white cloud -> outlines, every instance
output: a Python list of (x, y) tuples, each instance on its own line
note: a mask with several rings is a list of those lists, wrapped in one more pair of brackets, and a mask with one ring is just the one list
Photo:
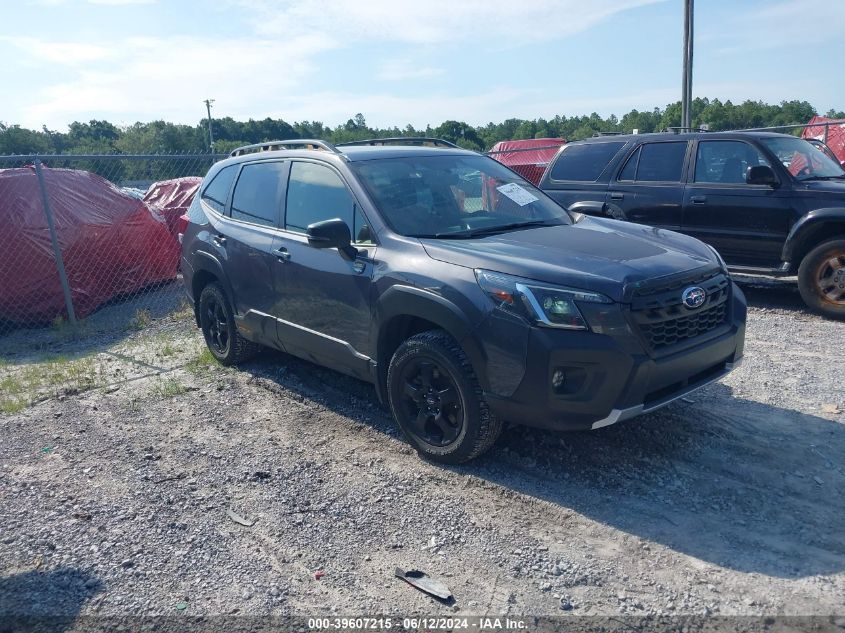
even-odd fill
[(117, 6), (157, 4), (158, 0), (30, 0), (29, 4), (33, 4), (37, 6), (57, 6), (75, 3), (83, 4)]
[(588, 29), (615, 14), (633, 8), (665, 1), (655, 0), (534, 0), (516, 3), (512, 0), (312, 0), (293, 0), (283, 5), (273, 0), (241, 0), (241, 5), (256, 13), (255, 28), (263, 34), (282, 34), (317, 29), (345, 39), (391, 41), (416, 44), (459, 43), (485, 43), (497, 45), (503, 42), (522, 44), (568, 36)]
[(28, 55), (27, 60), (39, 60), (59, 64), (73, 66), (106, 59), (114, 55), (114, 49), (111, 47), (79, 42), (51, 42), (29, 37), (10, 37), (0, 36), (0, 41), (5, 41), (25, 51)]
[(409, 59), (395, 59), (384, 63), (379, 69), (376, 75), (376, 79), (387, 81), (400, 81), (412, 79), (417, 79), (428, 78), (444, 74), (446, 69), (420, 65)]
[(202, 99), (226, 94), (227, 110), (250, 113), (260, 104), (272, 104), (277, 96), (294, 87), (305, 77), (316, 71), (310, 59), (317, 53), (332, 48), (335, 44), (320, 35), (305, 35), (283, 40), (238, 40), (220, 41), (213, 38), (130, 38), (115, 47), (120, 56), (106, 64), (94, 64), (78, 70), (71, 78), (43, 89), (34, 104), (24, 110), (21, 123), (30, 126), (63, 125), (72, 120), (90, 118), (95, 114), (126, 123), (161, 118), (176, 121), (194, 121), (202, 117)]

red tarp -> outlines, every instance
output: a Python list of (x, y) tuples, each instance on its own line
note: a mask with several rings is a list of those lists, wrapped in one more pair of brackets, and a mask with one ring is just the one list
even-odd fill
[[(84, 317), (109, 300), (176, 277), (179, 254), (178, 246), (169, 234), (165, 220), (144, 202), (125, 195), (114, 185), (100, 176), (84, 171), (44, 168), (43, 172), (57, 235), (71, 291), (76, 316)], [(0, 321), (25, 324), (49, 322), (57, 316), (67, 316), (37, 176), (33, 168), (0, 169)]]
[(143, 200), (160, 212), (166, 220), (171, 235), (176, 236), (178, 218), (187, 211), (202, 181), (201, 177), (184, 177), (153, 183), (144, 196)]
[(557, 152), (559, 147), (566, 143), (565, 139), (559, 138), (542, 138), (534, 139), (503, 141), (496, 143), (490, 151), (491, 157), (509, 167), (537, 186), (547, 166)]
[[(845, 120), (828, 118), (819, 116), (814, 116), (810, 121), (811, 127), (805, 128), (801, 137), (805, 139), (812, 138), (824, 141), (831, 149), (837, 157), (840, 163), (845, 162)], [(830, 122), (837, 123), (827, 127), (827, 139), (825, 140), (825, 126), (811, 124), (824, 123)]]

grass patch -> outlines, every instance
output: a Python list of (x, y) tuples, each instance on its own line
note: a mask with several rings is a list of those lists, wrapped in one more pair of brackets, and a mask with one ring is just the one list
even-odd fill
[(161, 399), (165, 399), (175, 397), (183, 394), (187, 392), (188, 388), (177, 380), (172, 378), (160, 380), (154, 383), (152, 390), (153, 395), (154, 395)]
[(171, 314), (176, 319), (180, 320), (187, 319), (194, 320), (194, 310), (193, 306), (187, 298), (183, 298), (180, 303), (179, 307), (176, 311)]
[(4, 363), (0, 368), (0, 412), (11, 413), (19, 411), (35, 400), (63, 393), (87, 391), (98, 386), (100, 380), (93, 357), (70, 358), (62, 356), (55, 356), (39, 362), (18, 366)]
[(195, 374), (204, 372), (215, 367), (222, 367), (208, 348), (204, 347), (198, 355), (186, 363), (185, 368), (188, 371)]
[(135, 314), (135, 315), (129, 322), (126, 329), (138, 330), (142, 330), (152, 324), (153, 320), (152, 316), (149, 310), (145, 309), (138, 309)]
[(28, 402), (22, 399), (8, 398), (4, 396), (0, 396), (0, 413), (7, 414), (13, 414), (19, 412), (28, 406)]
[(167, 357), (172, 356), (176, 354), (176, 349), (172, 346), (170, 342), (166, 342), (161, 349), (160, 356)]

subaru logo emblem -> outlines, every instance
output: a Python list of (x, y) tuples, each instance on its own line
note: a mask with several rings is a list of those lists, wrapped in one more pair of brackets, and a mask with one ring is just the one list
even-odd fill
[(706, 291), (702, 288), (697, 286), (693, 286), (685, 289), (682, 294), (682, 301), (685, 307), (692, 309), (700, 308), (704, 303), (706, 298)]

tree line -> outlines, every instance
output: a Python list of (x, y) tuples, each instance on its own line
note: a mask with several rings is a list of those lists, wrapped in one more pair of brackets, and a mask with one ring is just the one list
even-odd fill
[[(360, 112), (345, 123), (332, 127), (317, 121), (286, 122), (282, 119), (236, 121), (231, 116), (212, 120), (215, 152), (226, 153), (238, 146), (272, 140), (299, 138), (323, 139), (335, 143), (347, 141), (395, 136), (429, 136), (446, 139), (466, 148), (484, 151), (500, 140), (554, 137), (561, 137), (571, 141), (606, 132), (630, 132), (636, 128), (642, 133), (661, 131), (681, 123), (681, 103), (677, 102), (649, 111), (631, 110), (620, 118), (613, 114), (606, 118), (595, 113), (579, 116), (558, 115), (550, 119), (539, 118), (531, 120), (512, 118), (499, 123), (474, 126), (462, 121), (448, 120), (434, 127), (416, 128), (410, 124), (404, 127), (376, 128), (368, 125), (364, 116)], [(175, 124), (160, 120), (120, 127), (106, 121), (72, 122), (66, 132), (47, 129), (31, 130), (17, 125), (0, 123), (0, 154), (109, 154), (192, 153), (209, 152), (207, 120), (203, 119), (195, 125)], [(819, 112), (807, 101), (784, 101), (777, 105), (751, 100), (736, 104), (718, 99), (698, 98), (692, 103), (693, 126), (707, 125), (712, 131), (805, 123)], [(825, 115), (845, 119), (845, 112), (830, 110)]]

